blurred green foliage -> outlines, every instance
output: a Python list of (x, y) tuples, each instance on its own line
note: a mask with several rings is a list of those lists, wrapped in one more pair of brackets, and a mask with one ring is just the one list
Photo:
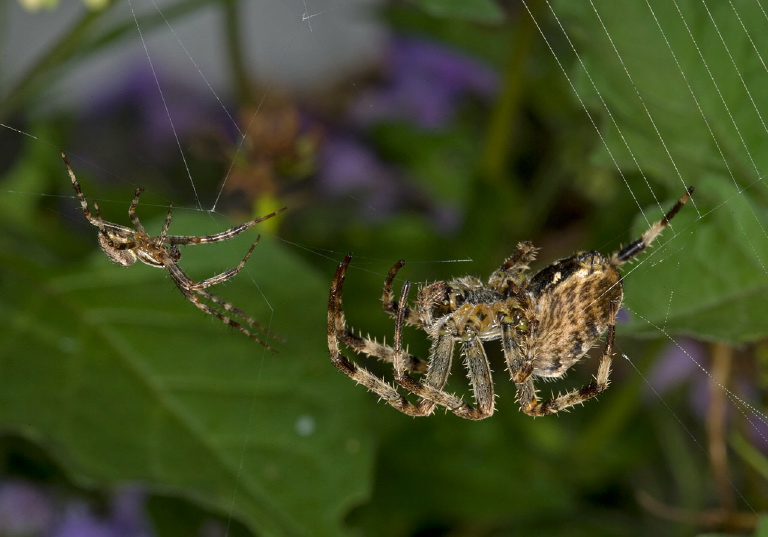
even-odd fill
[[(750, 426), (733, 411), (726, 440), (733, 443), (731, 490), (739, 509), (754, 517), (753, 528), (714, 527), (766, 536), (766, 511), (765, 360), (758, 361), (767, 334), (768, 230), (764, 143), (768, 138), (760, 113), (768, 73), (760, 63), (768, 44), (757, 7), (738, 3), (742, 26), (729, 5), (678, 1), (674, 6), (610, 1), (534, 3), (504, 9), (489, 0), (424, 1), (389, 6), (380, 15), (393, 30), (432, 39), (489, 62), (500, 74), (499, 96), (491, 103), (465, 101), (441, 130), (420, 129), (404, 121), (382, 122), (366, 133), (366, 142), (402, 172), (406, 186), (452, 208), (458, 225), (444, 229), (415, 207), (367, 220), (352, 196), (314, 200), (286, 191), (275, 194), (292, 202), (275, 229), (259, 229), (264, 236), (243, 274), (214, 291), (281, 335), (276, 356), (193, 308), (161, 271), (144, 266), (116, 267), (96, 248), (93, 229), (83, 221), (55, 147), (71, 145), (77, 118), (32, 114), (46, 87), (67, 69), (136, 36), (133, 19), (107, 18), (108, 11), (86, 13), (16, 84), (9, 84), (0, 114), (36, 138), (12, 133), (18, 149), (0, 178), (0, 431), (6, 440), (4, 474), (41, 478), (6, 461), (35, 458), (26, 449), (40, 449), (77, 490), (107, 491), (124, 482), (140, 482), (154, 495), (149, 505), (158, 536), (191, 535), (202, 514), (240, 521), (231, 534), (282, 535), (490, 535), (561, 536), (693, 535), (704, 529), (637, 499), (644, 495), (691, 514), (721, 506), (709, 463), (704, 417), (708, 409), (695, 398), (709, 378), (698, 370), (657, 394), (652, 375), (665, 349), (683, 346), (684, 336), (735, 346), (735, 373), (751, 393)], [(383, 276), (397, 259), (409, 260), (399, 276), (418, 282), (492, 272), (521, 239), (543, 246), (540, 265), (584, 248), (611, 252), (643, 231), (692, 184), (697, 188), (694, 198), (643, 261), (626, 269), (627, 321), (618, 326), (615, 380), (607, 394), (563, 416), (533, 420), (519, 413), (495, 343), (487, 346), (497, 374), (498, 413), (477, 424), (441, 413), (421, 420), (404, 417), (340, 374), (329, 363), (325, 331), (328, 288), (337, 260), (354, 251), (343, 298), (351, 326), (390, 339), (394, 325), (379, 306)], [(196, 280), (236, 265), (252, 239), (185, 249), (181, 266)], [(73, 160), (87, 197), (98, 199), (105, 219), (125, 224), (133, 187), (100, 185)], [(172, 233), (203, 235), (227, 228), (231, 221), (182, 208), (193, 200), (176, 200)], [(149, 230), (160, 230), (167, 200), (153, 197), (152, 182), (138, 213)], [(172, 22), (203, 7), (232, 8), (233, 2), (174, 1), (162, 14)], [(588, 359), (565, 381), (541, 388), (543, 395), (587, 382), (596, 364)], [(407, 334), (411, 350), (425, 357), (429, 343), (416, 332)], [(141, 19), (144, 32), (167, 31), (161, 16)], [(456, 368), (449, 388), (466, 394), (464, 374)], [(688, 356), (709, 368), (706, 353)]]

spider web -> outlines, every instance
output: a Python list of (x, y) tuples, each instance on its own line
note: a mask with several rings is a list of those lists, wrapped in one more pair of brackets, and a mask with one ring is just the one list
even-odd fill
[[(631, 234), (617, 228), (600, 251), (609, 252), (640, 233), (663, 214), (690, 184), (697, 188), (693, 198), (652, 250), (625, 270), (627, 319), (617, 329), (617, 339), (631, 335), (667, 339), (670, 354), (680, 354), (707, 378), (751, 424), (757, 445), (766, 443), (766, 419), (759, 402), (740, 393), (718, 374), (705, 355), (684, 336), (736, 344), (764, 338), (765, 315), (760, 316), (768, 279), (768, 226), (765, 219), (764, 142), (768, 137), (761, 98), (768, 74), (764, 61), (768, 48), (759, 29), (768, 19), (759, 2), (711, 3), (679, 0), (671, 3), (637, 2), (629, 6), (593, 1), (577, 6), (565, 2), (525, 3), (518, 17), (529, 21), (583, 113), (581, 121), (596, 132), (601, 148), (593, 157), (594, 169), (609, 170), (619, 189), (633, 201), (625, 210), (641, 217)], [(289, 519), (304, 499), (299, 492), (282, 501), (274, 499), (319, 467), (322, 475), (333, 476), (333, 516), (339, 517), (365, 496), (365, 484), (336, 472), (339, 465), (352, 474), (370, 476), (371, 436), (343, 432), (350, 423), (328, 418), (337, 407), (359, 407), (346, 417), (360, 426), (367, 418), (359, 408), (371, 404), (369, 393), (330, 398), (326, 390), (296, 389), (295, 383), (316, 383), (317, 367), (329, 370), (320, 322), (313, 326), (317, 336), (294, 351), (273, 357), (238, 342), (216, 354), (214, 362), (235, 361), (223, 394), (199, 396), (211, 356), (168, 360), (155, 369), (134, 363), (136, 355), (157, 356), (139, 344), (122, 359), (147, 383), (170, 382), (175, 401), (160, 409), (174, 413), (204, 448), (213, 449), (227, 479), (202, 480), (203, 503), (266, 533), (301, 532), (312, 526), (335, 529), (336, 519), (318, 523), (315, 511), (297, 525)], [(266, 83), (254, 90), (258, 100), (243, 122), (227, 104), (223, 68), (199, 36), (210, 31), (211, 22), (183, 22), (174, 16), (174, 6), (133, 0), (119, 9), (129, 10), (135, 35), (117, 63), (140, 59), (156, 87), (152, 91), (162, 105), (159, 122), (171, 131), (183, 172), (171, 181), (189, 192), (192, 202), (177, 208), (178, 225), (192, 235), (202, 225), (227, 226), (216, 218), (237, 162), (246, 152), (250, 124), (264, 116), (263, 103), (289, 85), (299, 94), (320, 95), (319, 80), (347, 70), (354, 63), (353, 46), (331, 47), (334, 38), (354, 33), (356, 11), (341, 2), (252, 3), (248, 7), (250, 63)], [(323, 300), (335, 260), (346, 254), (346, 245), (279, 242), (265, 230), (265, 237), (238, 282), (221, 291), (238, 306), (244, 294), (260, 296), (254, 316), (294, 343), (298, 335), (275, 319), (288, 309), (323, 320)], [(231, 129), (235, 140), (226, 173), (214, 184), (194, 172), (179, 131), (195, 105), (172, 92), (175, 77), (195, 79), (216, 105), (214, 114)], [(707, 456), (714, 447), (685, 421), (659, 369), (643, 370), (621, 342), (618, 350), (629, 357), (629, 368), (617, 358), (616, 369), (634, 371), (667, 406), (673, 420)], [(383, 279), (388, 264), (403, 254), (390, 246), (365, 251), (355, 277), (373, 275), (369, 282)], [(101, 198), (95, 182), (85, 192), (116, 222), (126, 207), (125, 195)], [(145, 286), (158, 276), (150, 271), (135, 276), (108, 266), (97, 275), (115, 285), (126, 280)], [(174, 327), (176, 310), (153, 310), (148, 299), (141, 315), (158, 326)], [(140, 473), (126, 462), (124, 471), (99, 476), (109, 483), (133, 476), (163, 483), (163, 472)], [(92, 158), (115, 179), (139, 186), (121, 167), (118, 172), (103, 155), (75, 161), (76, 172)], [(82, 95), (82, 82), (90, 77), (87, 68), (63, 79), (61, 95)], [(296, 254), (317, 258), (328, 278), (297, 270)], [(104, 289), (88, 289), (87, 276), (69, 276), (59, 288), (94, 295)], [(55, 135), (15, 129), (12, 123), (6, 129), (40, 139), (40, 153), (56, 148)], [(288, 292), (283, 279), (270, 280), (270, 271), (295, 270), (296, 280), (311, 280)], [(233, 406), (241, 408), (209, 446), (204, 438)], [(344, 194), (373, 219), (382, 218), (382, 208), (352, 194)], [(429, 256), (412, 260), (428, 274), (442, 269), (437, 263), (457, 261)], [(101, 330), (123, 350), (133, 343), (118, 333), (119, 324)], [(755, 511), (740, 482), (724, 477), (746, 509)], [(160, 194), (146, 204), (161, 213), (171, 200)], [(268, 454), (285, 453), (292, 442), (301, 444), (290, 456), (270, 464)], [(208, 259), (194, 267), (196, 271), (220, 271), (221, 265)], [(749, 444), (738, 437), (740, 457), (756, 460)], [(357, 287), (375, 307), (377, 286)], [(4, 196), (35, 196), (35, 190), (7, 188)], [(327, 458), (337, 453), (362, 454), (352, 463)], [(150, 177), (139, 185), (161, 193), (160, 179)], [(114, 73), (115, 58), (101, 58), (101, 68)], [(241, 245), (224, 245), (235, 265)], [(344, 378), (325, 383), (349, 394)], [(458, 251), (446, 255), (477, 259), (473, 251)], [(178, 491), (187, 476), (177, 475), (172, 489)], [(238, 427), (243, 430), (234, 441), (224, 437)], [(460, 274), (484, 270), (458, 265)], [(305, 304), (305, 296), (320, 297), (320, 303)], [(168, 461), (155, 452), (161, 466), (167, 471)], [(252, 376), (247, 383), (238, 380), (245, 370)], [(261, 215), (271, 210), (269, 205), (257, 206)], [(173, 369), (184, 367), (185, 374), (174, 376)], [(182, 435), (166, 439), (177, 445)], [(126, 20), (116, 9), (110, 16)], [(293, 393), (304, 402), (290, 402)], [(193, 263), (191, 250), (183, 260)], [(191, 312), (190, 323), (201, 321)], [(269, 417), (285, 412), (288, 418)]]

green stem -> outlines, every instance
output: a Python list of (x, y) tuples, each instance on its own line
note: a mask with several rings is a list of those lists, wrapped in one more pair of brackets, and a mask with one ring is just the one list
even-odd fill
[(249, 77), (243, 52), (242, 35), (240, 26), (241, 16), (239, 8), (239, 0), (227, 0), (223, 2), (224, 25), (226, 37), (225, 41), (237, 100), (240, 103), (246, 103), (255, 104), (253, 93), (253, 86)]
[(507, 174), (510, 155), (514, 146), (515, 128), (518, 124), (518, 119), (523, 83), (523, 74), (524, 62), (527, 58), (532, 35), (533, 23), (529, 17), (521, 17), (516, 26), (512, 27), (511, 31), (514, 35), (511, 53), (504, 71), (504, 83), (490, 120), (481, 169), (487, 181), (493, 185), (497, 185), (504, 181)]

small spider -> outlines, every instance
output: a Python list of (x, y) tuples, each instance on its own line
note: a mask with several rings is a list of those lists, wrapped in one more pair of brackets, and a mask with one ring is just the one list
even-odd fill
[(63, 150), (61, 154), (85, 216), (88, 222), (99, 229), (98, 240), (99, 246), (112, 261), (123, 266), (131, 266), (138, 260), (152, 267), (164, 268), (186, 298), (202, 311), (237, 329), (250, 338), (273, 352), (277, 352), (247, 328), (218, 310), (201, 301), (205, 299), (243, 321), (253, 329), (259, 330), (268, 336), (272, 336), (262, 325), (231, 304), (210, 293), (205, 289), (231, 279), (242, 269), (259, 241), (258, 236), (238, 266), (200, 282), (193, 281), (177, 264), (182, 255), (178, 245), (190, 245), (210, 243), (228, 240), (249, 228), (284, 211), (285, 207), (270, 214), (234, 227), (214, 235), (200, 237), (167, 235), (172, 217), (172, 205), (169, 205), (164, 225), (159, 236), (149, 236), (135, 213), (143, 188), (136, 189), (128, 214), (134, 228), (124, 226), (102, 220), (97, 202), (93, 202), (95, 217), (91, 214), (86, 199)]
[[(511, 380), (516, 383), (517, 399), (522, 411), (531, 416), (554, 414), (599, 395), (608, 388), (616, 317), (623, 298), (622, 277), (617, 269), (645, 250), (664, 229), (694, 192), (691, 186), (671, 210), (637, 239), (609, 257), (594, 251), (581, 252), (553, 263), (528, 278), (529, 263), (535, 260), (537, 249), (529, 242), (520, 242), (516, 250), (489, 279), (487, 285), (471, 275), (421, 286), (414, 306), (407, 305), (410, 282), (405, 281), (398, 301), (392, 292), (393, 280), (405, 262), (401, 260), (391, 269), (385, 281), (382, 298), (383, 310), (396, 319), (393, 347), (354, 333), (347, 328), (342, 305), (342, 289), (351, 254), (337, 268), (330, 292), (328, 316), (328, 342), (332, 363), (344, 373), (376, 394), (399, 411), (412, 416), (430, 415), (437, 404), (466, 419), (479, 420), (491, 416), (496, 408), (491, 368), (482, 343), (499, 339)], [(541, 402), (533, 381), (538, 377), (553, 379), (561, 377), (592, 348), (607, 331), (606, 345), (594, 380), (583, 387)], [(340, 352), (339, 341), (359, 354), (371, 356), (393, 364), (396, 384), (420, 398), (413, 404), (392, 385), (351, 361)], [(475, 401), (475, 406), (444, 390), (450, 370), (456, 342), (460, 347)], [(432, 343), (428, 362), (405, 352), (402, 346), (403, 324), (414, 326), (426, 332)], [(411, 373), (423, 375), (418, 381)]]

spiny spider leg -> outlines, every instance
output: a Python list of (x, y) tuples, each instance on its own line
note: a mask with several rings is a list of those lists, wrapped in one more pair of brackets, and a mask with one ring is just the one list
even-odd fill
[(424, 325), (417, 313), (407, 306), (407, 304), (398, 303), (394, 298), (392, 290), (393, 282), (398, 272), (405, 264), (406, 260), (400, 260), (391, 268), (385, 280), (382, 296), (382, 305), (385, 312), (393, 317), (397, 316), (401, 304), (404, 309), (405, 321), (406, 325), (413, 326), (423, 329)]
[[(236, 329), (254, 341), (273, 353), (279, 352), (246, 328), (240, 323), (209, 306), (200, 300), (200, 297), (210, 300), (220, 306), (225, 310), (242, 319), (247, 323), (257, 329), (269, 336), (272, 334), (260, 324), (235, 307), (216, 296), (204, 290), (199, 289), (193, 290), (187, 288), (177, 283), (177, 286), (184, 296), (198, 308), (205, 313), (214, 316), (223, 323)], [(177, 264), (170, 271), (174, 280), (185, 278), (189, 280)]]
[[(351, 255), (347, 255), (342, 263), (338, 267), (331, 288), (329, 298), (327, 333), (329, 350), (332, 363), (342, 372), (380, 397), (389, 404), (404, 413), (411, 415), (419, 409), (402, 396), (394, 387), (366, 369), (357, 365), (342, 354), (339, 348), (339, 336), (350, 334), (345, 323), (342, 302), (342, 294), (346, 268), (351, 260)], [(367, 354), (364, 349), (349, 345), (356, 352)]]
[[(410, 390), (409, 385), (415, 384), (421, 387), (423, 385), (408, 375), (402, 344), (402, 332), (407, 314), (407, 307), (396, 307), (396, 315), (394, 341), (394, 354), (395, 382), (413, 393), (418, 393)], [(448, 359), (448, 365), (432, 362), (424, 379), (428, 386), (440, 390), (445, 386), (450, 369), (451, 354), (444, 357)], [(419, 401), (409, 414), (415, 416), (425, 416), (433, 413), (436, 402), (421, 396)], [(410, 282), (406, 281), (403, 285), (399, 304), (403, 305), (407, 304)], [(399, 269), (403, 263), (395, 266)], [(389, 276), (387, 282), (391, 284)]]
[(242, 270), (260, 240), (260, 236), (257, 237), (243, 258), (237, 266), (233, 268), (214, 276), (200, 282), (194, 282), (190, 280), (189, 284), (189, 288), (195, 290), (204, 289), (231, 279)]
[(165, 243), (171, 245), (192, 245), (223, 241), (238, 235), (254, 225), (273, 217), (285, 211), (288, 207), (283, 207), (267, 215), (233, 227), (217, 234), (200, 237), (192, 236), (172, 236), (170, 235), (165, 237)]
[[(494, 405), (493, 387), (490, 366), (480, 341), (473, 336), (464, 342), (462, 349), (469, 372), (469, 376), (478, 405), (477, 409), (461, 398), (444, 391), (451, 365), (454, 348), (454, 337), (450, 334), (442, 334), (437, 337), (430, 353), (431, 360), (428, 371), (422, 382), (417, 381), (406, 372), (398, 355), (402, 353), (402, 330), (406, 313), (402, 310), (397, 311), (394, 346), (396, 355), (395, 366), (395, 380), (399, 385), (421, 398), (413, 415), (422, 416), (431, 414), (436, 404), (441, 405), (457, 415), (466, 419), (477, 420), (487, 417), (493, 413)], [(400, 304), (406, 304), (411, 283), (406, 280), (401, 293)]]
[[(62, 150), (60, 154), (62, 157), (75, 190), (83, 212), (89, 222), (93, 225), (102, 229), (103, 225), (101, 218), (95, 218), (91, 215), (86, 198), (82, 192), (81, 188), (72, 169), (65, 153)], [(96, 205), (94, 201), (94, 205), (96, 209)]]
[[(352, 348), (355, 352), (374, 357), (389, 363), (394, 363), (394, 350), (390, 347), (386, 345), (354, 333), (343, 324), (343, 313), (341, 307), (341, 297), (339, 297), (339, 306), (337, 311), (342, 312), (342, 326), (336, 335), (344, 345)], [(407, 364), (407, 369), (412, 372), (422, 374), (427, 372), (427, 363), (417, 357), (404, 352), (404, 359)], [(341, 269), (342, 279), (345, 277), (346, 270), (352, 258), (351, 254), (348, 254), (337, 270), (337, 277)], [(393, 311), (393, 316), (397, 313)]]
[(613, 255), (611, 259), (614, 265), (619, 266), (631, 260), (646, 249), (660, 234), (668, 225), (669, 223), (690, 198), (695, 188), (691, 186), (687, 188), (686, 193), (664, 217), (660, 220), (651, 225), (649, 229), (645, 231), (641, 237), (631, 242)]
[(575, 389), (542, 402), (537, 401), (533, 384), (533, 378), (529, 377), (524, 383), (516, 385), (518, 392), (518, 399), (524, 412), (532, 416), (542, 416), (554, 414), (584, 402), (601, 394), (608, 388), (611, 369), (615, 331), (615, 325), (611, 324), (608, 329), (608, 333), (605, 348), (599, 364), (597, 374), (590, 383), (579, 389)]
[[(129, 218), (138, 232), (146, 233), (146, 232), (136, 213), (136, 209), (141, 195), (145, 189), (140, 187), (135, 190), (133, 199), (128, 210)], [(169, 205), (168, 213), (166, 219), (166, 224), (163, 229), (167, 233), (167, 227), (170, 223), (171, 205)], [(164, 236), (163, 232), (160, 236)]]

